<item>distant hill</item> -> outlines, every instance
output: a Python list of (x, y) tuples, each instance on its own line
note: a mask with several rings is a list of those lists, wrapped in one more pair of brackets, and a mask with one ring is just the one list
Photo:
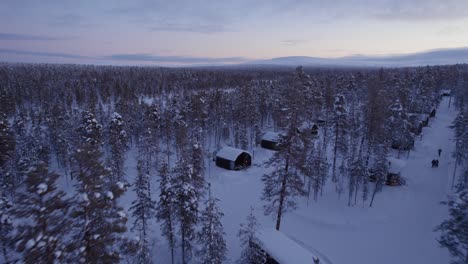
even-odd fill
[(393, 67), (411, 66), (432, 65), (438, 65), (455, 64), (468, 63), (468, 47), (461, 48), (432, 50), (418, 53), (389, 55), (381, 56), (374, 56), (356, 55), (337, 58), (323, 58), (302, 56), (280, 57), (271, 59), (250, 61), (242, 65), (273, 65), (294, 66), (298, 65), (309, 66), (361, 66), (378, 67), (382, 66)]

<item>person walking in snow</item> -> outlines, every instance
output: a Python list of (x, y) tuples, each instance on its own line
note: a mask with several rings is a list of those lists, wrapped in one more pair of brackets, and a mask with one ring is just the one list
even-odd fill
[(440, 147), (438, 150), (438, 156), (440, 157), (442, 150)]
[(432, 164), (432, 168), (434, 168), (436, 163), (435, 159), (434, 158), (431, 162)]
[(437, 169), (439, 165), (439, 161), (437, 158), (435, 161), (435, 166)]

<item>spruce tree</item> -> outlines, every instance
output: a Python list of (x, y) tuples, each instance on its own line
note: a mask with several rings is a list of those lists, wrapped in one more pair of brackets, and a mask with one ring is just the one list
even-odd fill
[(137, 253), (137, 263), (151, 263), (151, 258), (148, 238), (149, 226), (149, 222), (154, 215), (155, 205), (151, 198), (151, 193), (149, 181), (150, 174), (149, 176), (148, 166), (145, 166), (145, 162), (140, 158), (137, 165), (137, 176), (135, 180), (134, 187), (137, 196), (137, 200), (133, 201), (132, 206), (130, 209), (135, 220), (134, 221), (132, 230), (136, 230), (139, 235), (139, 247)]
[(176, 213), (179, 224), (179, 232), (181, 236), (182, 259), (182, 263), (188, 263), (189, 259), (191, 258), (193, 245), (193, 240), (195, 237), (195, 227), (198, 222), (198, 197), (193, 178), (194, 174), (193, 166), (188, 163), (183, 156), (180, 158), (175, 169), (174, 186), (174, 191), (176, 194)]
[(110, 159), (109, 163), (112, 170), (111, 175), (111, 179), (113, 182), (124, 181), (124, 169), (125, 153), (128, 147), (127, 133), (124, 128), (124, 123), (120, 114), (114, 112), (111, 118), (109, 129), (109, 133)]
[(77, 178), (76, 190), (78, 194), (77, 201), (72, 214), (74, 221), (75, 232), (74, 237), (75, 242), (72, 248), (76, 254), (75, 258), (80, 262), (91, 263), (118, 263), (121, 258), (119, 247), (125, 242), (121, 235), (126, 231), (126, 224), (127, 218), (122, 208), (117, 205), (117, 200), (126, 190), (126, 185), (120, 182), (112, 183), (109, 178), (109, 169), (103, 165), (101, 147), (101, 127), (91, 112), (85, 112), (83, 116), (82, 125), (80, 131), (81, 138), (80, 147), (76, 151), (74, 157), (75, 161), (74, 168), (74, 174)]
[(227, 251), (226, 242), (224, 238), (225, 234), (222, 226), (221, 219), (224, 215), (217, 206), (218, 199), (211, 197), (211, 191), (209, 191), (209, 197), (205, 204), (205, 210), (202, 212), (199, 220), (202, 226), (197, 235), (197, 240), (199, 247), (197, 251), (198, 260), (202, 263), (211, 264), (220, 264), (226, 260), (226, 255)]
[(339, 156), (343, 159), (345, 159), (347, 155), (348, 149), (348, 131), (349, 119), (346, 107), (346, 104), (344, 95), (338, 94), (335, 99), (333, 117), (334, 132), (333, 145), (333, 151), (332, 174), (332, 179), (336, 184), (336, 189), (340, 196), (343, 189), (343, 173), (340, 173), (341, 177), (337, 177), (337, 160)]
[(160, 189), (159, 200), (156, 209), (156, 216), (158, 221), (162, 222), (161, 227), (162, 235), (165, 236), (168, 241), (171, 252), (171, 263), (174, 263), (174, 251), (176, 244), (175, 230), (176, 224), (176, 208), (177, 196), (175, 188), (175, 183), (172, 174), (169, 170), (167, 163), (163, 162), (161, 165), (159, 172), (160, 182)]
[(237, 263), (242, 264), (246, 263), (257, 264), (261, 264), (265, 263), (266, 259), (265, 253), (260, 250), (261, 249), (254, 245), (255, 235), (258, 230), (260, 226), (254, 214), (254, 209), (250, 206), (250, 212), (246, 219), (246, 223), (240, 224), (240, 229), (238, 233), (238, 236), (240, 240), (242, 249), (241, 257), (238, 259)]
[(24, 183), (25, 187), (23, 192), (18, 193), (14, 209), (13, 210), (13, 215), (20, 223), (17, 227), (17, 231), (13, 238), (16, 250), (22, 253), (22, 259), (24, 263), (53, 263), (70, 261), (67, 251), (69, 237), (68, 228), (63, 228), (70, 226), (71, 222), (68, 213), (70, 206), (70, 200), (65, 198), (65, 192), (57, 190), (56, 182), (60, 175), (48, 171), (47, 165), (41, 163), (31, 169)]

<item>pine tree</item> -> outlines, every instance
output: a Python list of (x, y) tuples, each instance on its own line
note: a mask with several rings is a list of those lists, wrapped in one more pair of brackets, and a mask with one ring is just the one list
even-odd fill
[(150, 248), (149, 250), (148, 231), (149, 221), (154, 215), (155, 208), (154, 203), (151, 198), (150, 181), (149, 176), (148, 166), (146, 166), (140, 156), (137, 166), (138, 173), (134, 185), (134, 189), (138, 198), (134, 201), (130, 209), (134, 218), (133, 229), (131, 230), (137, 230), (139, 234), (139, 246), (137, 254), (137, 263), (151, 263)]
[(195, 189), (193, 178), (194, 173), (193, 168), (182, 156), (175, 169), (174, 187), (174, 191), (176, 194), (176, 209), (177, 219), (179, 222), (179, 231), (181, 236), (182, 258), (182, 263), (187, 263), (191, 256), (193, 244), (193, 240), (195, 237), (195, 226), (198, 222), (198, 200), (196, 188)]
[(127, 133), (124, 128), (124, 123), (120, 114), (114, 112), (111, 118), (109, 130), (110, 159), (109, 163), (112, 170), (111, 175), (111, 179), (113, 182), (122, 181), (124, 180), (124, 167), (125, 153), (128, 147)]
[(118, 206), (116, 201), (126, 190), (125, 184), (118, 182), (114, 184), (109, 180), (109, 169), (104, 166), (102, 160), (103, 155), (101, 150), (100, 131), (101, 127), (91, 112), (85, 112), (80, 131), (81, 139), (80, 148), (78, 148), (74, 156), (75, 161), (74, 168), (74, 175), (76, 175), (78, 182), (76, 186), (76, 190), (78, 194), (78, 201), (72, 213), (74, 220), (74, 226), (76, 230), (74, 237), (75, 242), (72, 246), (76, 253), (76, 258), (79, 262), (92, 263), (115, 263), (119, 262), (121, 258), (118, 248), (125, 242), (120, 235), (126, 231), (126, 225), (127, 218), (122, 208)]
[(238, 259), (237, 263), (242, 264), (246, 263), (257, 264), (262, 264), (266, 262), (266, 257), (264, 253), (258, 248), (254, 246), (255, 233), (259, 230), (259, 224), (254, 214), (254, 210), (251, 206), (250, 210), (250, 214), (247, 216), (246, 223), (240, 225), (240, 229), (238, 233), (238, 236), (240, 240), (242, 249), (241, 257)]
[(162, 234), (168, 240), (169, 246), (171, 250), (171, 263), (174, 263), (174, 252), (176, 241), (175, 233), (176, 217), (176, 208), (177, 196), (174, 184), (175, 184), (174, 180), (166, 162), (162, 163), (159, 171), (160, 181), (160, 191), (158, 205), (156, 208), (156, 216), (158, 221), (162, 222), (161, 228)]
[(16, 250), (23, 253), (22, 258), (24, 263), (48, 263), (65, 262), (69, 260), (66, 251), (68, 244), (69, 235), (67, 227), (71, 222), (68, 216), (68, 212), (70, 205), (70, 200), (65, 198), (65, 192), (57, 190), (56, 182), (60, 175), (48, 171), (47, 165), (42, 163), (31, 169), (26, 178), (24, 191), (18, 193), (14, 209), (13, 210), (13, 216), (21, 222), (17, 227), (17, 231), (14, 236)]
[(347, 111), (345, 105), (346, 105), (344, 95), (338, 94), (335, 99), (333, 118), (334, 130), (333, 156), (332, 169), (332, 179), (336, 184), (336, 189), (340, 196), (343, 189), (343, 177), (337, 177), (336, 167), (338, 155), (344, 160), (346, 158), (348, 150), (348, 133), (349, 119)]
[(196, 140), (195, 141), (192, 145), (192, 147), (190, 151), (191, 153), (190, 162), (193, 171), (192, 178), (194, 186), (197, 192), (197, 195), (199, 198), (203, 196), (205, 183), (204, 174), (205, 167), (204, 166), (204, 158), (202, 145), (198, 139), (202, 136), (198, 135)]
[(227, 249), (224, 237), (225, 235), (221, 221), (221, 219), (224, 215), (217, 206), (218, 199), (211, 197), (211, 190), (209, 196), (209, 197), (205, 204), (205, 210), (201, 213), (200, 220), (202, 226), (197, 235), (197, 240), (200, 247), (197, 251), (197, 255), (200, 262), (208, 264), (221, 264), (226, 258)]
[(282, 215), (288, 211), (296, 208), (296, 198), (305, 194), (303, 187), (303, 183), (300, 176), (300, 171), (304, 165), (300, 163), (303, 159), (302, 155), (304, 154), (303, 143), (296, 131), (291, 127), (287, 135), (280, 141), (281, 149), (273, 154), (272, 158), (266, 162), (266, 167), (273, 166), (274, 170), (269, 174), (262, 175), (262, 180), (264, 183), (264, 187), (262, 195), (262, 199), (268, 203), (264, 206), (266, 216), (276, 212), (276, 230), (280, 230)]

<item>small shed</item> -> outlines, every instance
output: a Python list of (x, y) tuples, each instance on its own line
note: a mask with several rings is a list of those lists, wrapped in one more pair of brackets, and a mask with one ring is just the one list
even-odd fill
[(386, 184), (392, 186), (404, 185), (406, 184), (406, 180), (401, 176), (401, 171), (405, 166), (406, 165), (405, 161), (404, 161), (400, 159), (389, 157), (388, 159), (387, 157), (389, 167), (388, 168), (388, 172), (387, 177)]
[(223, 168), (231, 170), (239, 170), (251, 166), (251, 161), (252, 159), (250, 153), (244, 150), (226, 146), (219, 150), (216, 154), (216, 165)]
[(264, 134), (261, 140), (261, 147), (264, 148), (274, 150), (279, 150), (280, 148), (280, 141), (282, 136), (280, 133), (274, 132), (268, 132)]
[(450, 96), (451, 94), (451, 90), (445, 89), (443, 90), (441, 90), (440, 94), (443, 96)]
[(259, 251), (260, 255), (264, 258), (266, 264), (329, 264), (329, 261), (316, 255), (303, 247), (281, 232), (274, 229), (268, 229), (264, 228), (256, 232), (255, 237), (250, 246)]

